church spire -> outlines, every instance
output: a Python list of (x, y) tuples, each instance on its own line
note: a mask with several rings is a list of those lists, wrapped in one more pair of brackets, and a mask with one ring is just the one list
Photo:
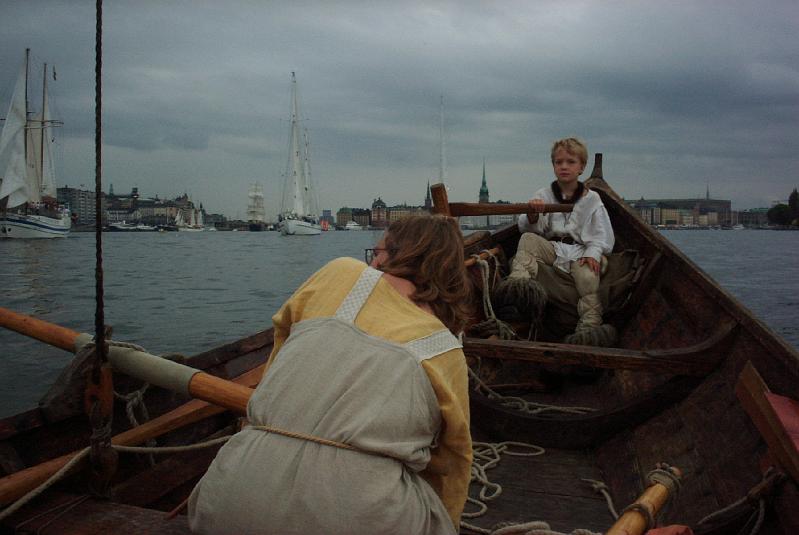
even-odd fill
[(424, 207), (426, 211), (431, 212), (432, 210), (432, 205), (431, 192), (429, 180), (428, 179), (427, 186), (426, 196), (425, 198)]
[(487, 186), (486, 180), (485, 163), (485, 158), (483, 159), (482, 182), (481, 187), (479, 193), (479, 203), (489, 203), (489, 192)]

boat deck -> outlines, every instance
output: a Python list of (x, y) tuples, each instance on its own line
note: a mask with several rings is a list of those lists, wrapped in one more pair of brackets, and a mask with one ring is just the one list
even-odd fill
[[(487, 503), (488, 511), (478, 518), (463, 518), (467, 523), (483, 528), (493, 528), (499, 523), (523, 523), (535, 521), (546, 521), (553, 530), (568, 532), (580, 528), (601, 532), (607, 529), (614, 521), (603, 496), (593, 490), (591, 484), (582, 480), (587, 479), (602, 481), (603, 477), (593, 452), (587, 451), (547, 448), (542, 455), (530, 456), (518, 456), (503, 454), (499, 463), (485, 472), (488, 480), (502, 486), (502, 494)], [(477, 498), (481, 487), (473, 482), (470, 488), (470, 498)], [(467, 503), (465, 512), (477, 511), (477, 506)], [(510, 450), (519, 452), (530, 451), (512, 445)], [(478, 430), (475, 439), (481, 438)], [(467, 529), (462, 533), (474, 533)]]

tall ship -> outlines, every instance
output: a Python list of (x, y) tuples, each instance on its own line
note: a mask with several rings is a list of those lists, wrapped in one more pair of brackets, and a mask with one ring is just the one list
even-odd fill
[(247, 216), (249, 231), (264, 231), (266, 226), (265, 221), (264, 196), (262, 186), (258, 182), (251, 185), (248, 195), (249, 203), (248, 201)]
[(31, 109), (29, 98), (29, 77), (30, 49), (26, 49), (24, 64), (19, 74), (0, 136), (0, 227), (0, 238), (51, 238), (67, 236), (71, 227), (71, 219), (69, 210), (57, 202), (57, 191), (53, 155), (54, 140), (51, 129), (64, 124), (51, 118), (47, 85), (48, 73), (47, 64), (44, 64), (41, 103), (41, 109), (37, 112)]
[(307, 130), (302, 132), (302, 143), (300, 137), (299, 116), (296, 75), (292, 72), (290, 145), (281, 211), (278, 217), (278, 228), (282, 235), (320, 235), (322, 230), (318, 215), (319, 211), (315, 193), (312, 186), (308, 135)]

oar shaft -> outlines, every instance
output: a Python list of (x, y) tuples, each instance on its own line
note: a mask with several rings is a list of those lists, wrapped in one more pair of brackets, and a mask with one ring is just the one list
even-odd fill
[(0, 307), (0, 326), (9, 329), (67, 351), (76, 352), (75, 343), (80, 333), (70, 329)]
[[(655, 526), (647, 526), (648, 519), (642, 512), (635, 510), (629, 510), (622, 515), (604, 535), (642, 535), (648, 527), (651, 528)], [(668, 487), (661, 483), (655, 483), (647, 488), (634, 504), (649, 510), (653, 519), (669, 499), (671, 493)], [(677, 477), (681, 477), (681, 472), (675, 468)]]

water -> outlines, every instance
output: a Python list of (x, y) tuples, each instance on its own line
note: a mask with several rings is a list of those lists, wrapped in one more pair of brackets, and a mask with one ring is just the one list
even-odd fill
[[(316, 237), (281, 237), (278, 232), (110, 233), (103, 234), (104, 298), (105, 323), (113, 327), (113, 338), (140, 344), (153, 354), (176, 352), (189, 355), (233, 341), (271, 326), (271, 316), (305, 279), (331, 259), (344, 255), (363, 259), (363, 249), (374, 245), (381, 235), (377, 231), (328, 232)], [(56, 240), (0, 240), (1, 306), (79, 331), (94, 333), (95, 254), (94, 233), (73, 233), (69, 238)], [(66, 352), (0, 328), (0, 418), (33, 407), (72, 356)]]
[[(113, 338), (140, 344), (153, 353), (177, 352), (191, 355), (270, 327), (273, 313), (310, 274), (337, 256), (363, 257), (363, 248), (374, 246), (380, 233), (368, 232), (328, 232), (316, 237), (282, 237), (273, 232), (139, 233), (104, 233), (105, 322), (113, 327)], [(799, 232), (745, 231), (666, 231), (662, 233), (791, 344), (799, 348)], [(76, 233), (66, 239), (31, 241), (0, 240), (1, 306), (83, 332), (94, 332), (94, 233)], [(70, 354), (0, 328), (0, 418), (33, 407), (69, 359)]]

